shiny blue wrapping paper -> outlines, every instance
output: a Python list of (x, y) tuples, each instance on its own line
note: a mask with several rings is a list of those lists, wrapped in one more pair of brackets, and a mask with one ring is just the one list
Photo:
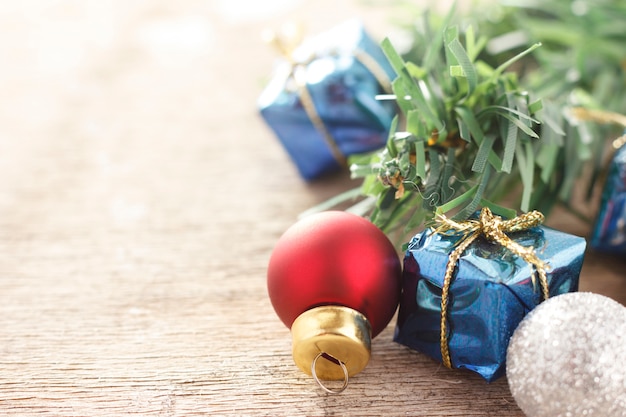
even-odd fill
[(626, 146), (621, 146), (616, 152), (609, 166), (608, 172), (602, 195), (600, 207), (593, 232), (591, 242), (591, 246), (598, 251), (622, 254), (626, 254)]
[[(500, 245), (479, 237), (464, 253), (457, 265), (456, 273), (450, 288), (448, 319), (449, 329), (448, 342), (453, 367), (474, 371), (488, 381), (492, 381), (504, 374), (506, 353), (509, 340), (519, 323), (541, 300), (539, 284), (535, 288), (531, 280), (530, 266), (523, 260)], [(404, 257), (403, 290), (394, 340), (413, 349), (424, 353), (441, 363), (440, 339), (441, 293), (448, 258), (460, 237), (437, 234), (430, 229), (413, 237)], [(585, 239), (544, 227), (536, 227), (526, 231), (508, 234), (512, 239), (521, 245), (534, 247), (539, 258), (549, 263), (550, 267), (547, 274), (551, 296), (576, 291), (586, 245)]]
[[(308, 39), (297, 48), (293, 55), (294, 63), (284, 62), (277, 68), (273, 77), (260, 96), (258, 102), (261, 115), (279, 139), (304, 179), (310, 180), (341, 168), (343, 164), (332, 153), (324, 136), (316, 126), (302, 104), (300, 95), (302, 84), (306, 85), (319, 116), (343, 156), (367, 152), (382, 148), (386, 143), (390, 125), (396, 111), (393, 101), (377, 101), (374, 96), (385, 92), (379, 82), (382, 74), (387, 82), (395, 78), (395, 74), (379, 46), (369, 37), (360, 23), (355, 20), (350, 20), (328, 31)], [(377, 77), (356, 57), (365, 54), (381, 70)], [(296, 80), (293, 70), (299, 65), (303, 75)]]

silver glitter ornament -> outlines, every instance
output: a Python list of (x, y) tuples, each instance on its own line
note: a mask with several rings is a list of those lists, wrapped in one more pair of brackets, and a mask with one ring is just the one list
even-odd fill
[(518, 405), (528, 417), (576, 417), (580, 416), (617, 417), (626, 416), (626, 307), (607, 297), (591, 293), (567, 293), (549, 299), (530, 312), (514, 332), (507, 349), (507, 376), (510, 390)]

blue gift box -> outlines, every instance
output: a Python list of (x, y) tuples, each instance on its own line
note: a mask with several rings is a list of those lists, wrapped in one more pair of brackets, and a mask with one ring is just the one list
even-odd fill
[(626, 253), (626, 145), (622, 145), (615, 153), (609, 166), (606, 180), (603, 191), (599, 210), (591, 240), (591, 246), (598, 251), (623, 254)]
[[(532, 282), (530, 265), (506, 248), (479, 237), (463, 253), (457, 264), (456, 271), (450, 287), (447, 321), (449, 331), (447, 339), (452, 367), (474, 371), (488, 381), (492, 381), (504, 374), (506, 353), (509, 340), (519, 323), (541, 300), (541, 290)], [(403, 294), (400, 306), (394, 340), (413, 349), (424, 353), (438, 361), (442, 361), (440, 339), (442, 286), (449, 257), (461, 237), (434, 233), (432, 229), (428, 229), (411, 240), (404, 259)], [(512, 240), (526, 247), (532, 246), (540, 260), (548, 263), (547, 276), (550, 296), (576, 291), (586, 245), (585, 239), (541, 226), (508, 235)]]
[(304, 179), (310, 180), (343, 167), (347, 156), (379, 149), (386, 144), (389, 128), (396, 111), (393, 101), (376, 101), (376, 95), (390, 91), (390, 81), (395, 75), (381, 49), (366, 33), (361, 23), (356, 20), (350, 20), (328, 31), (306, 40), (277, 68), (273, 77), (260, 96), (258, 102), (261, 115), (279, 139)]

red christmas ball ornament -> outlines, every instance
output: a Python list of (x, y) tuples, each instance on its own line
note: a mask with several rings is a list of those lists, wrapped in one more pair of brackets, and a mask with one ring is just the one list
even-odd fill
[[(291, 331), (293, 339), (293, 355), (296, 365), (314, 378), (328, 392), (341, 392), (347, 385), (348, 377), (360, 372), (368, 363), (371, 349), (371, 339), (380, 333), (392, 318), (399, 302), (401, 287), (401, 264), (394, 247), (383, 232), (366, 219), (350, 213), (338, 211), (326, 211), (306, 217), (289, 228), (278, 241), (270, 258), (267, 275), (268, 294), (278, 316)], [(344, 384), (340, 391), (330, 391), (319, 380), (344, 380)]]

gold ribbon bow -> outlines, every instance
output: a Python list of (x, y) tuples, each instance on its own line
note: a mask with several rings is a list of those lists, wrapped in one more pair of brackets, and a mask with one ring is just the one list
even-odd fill
[(441, 322), (440, 345), (443, 363), (447, 368), (452, 368), (447, 335), (447, 322), (449, 290), (453, 277), (454, 270), (458, 261), (466, 249), (480, 236), (484, 236), (490, 241), (498, 243), (520, 257), (529, 264), (531, 271), (531, 278), (534, 285), (538, 276), (541, 288), (543, 300), (549, 299), (549, 290), (546, 272), (549, 266), (536, 255), (533, 247), (525, 247), (512, 240), (507, 234), (525, 230), (542, 224), (544, 220), (544, 215), (538, 211), (534, 211), (523, 214), (513, 219), (505, 220), (498, 216), (493, 215), (490, 209), (485, 207), (481, 210), (478, 220), (470, 220), (459, 222), (451, 220), (442, 215), (438, 215), (439, 226), (435, 229), (435, 233), (445, 234), (460, 233), (464, 236), (450, 255), (447, 264), (443, 283), (441, 301)]
[[(290, 24), (284, 26), (280, 33), (268, 31), (264, 33), (265, 41), (278, 49), (291, 66), (291, 74), (297, 86), (301, 103), (307, 115), (314, 126), (322, 136), (336, 161), (342, 166), (347, 166), (347, 161), (334, 138), (319, 115), (311, 95), (307, 87), (305, 77), (305, 68), (316, 56), (311, 56), (301, 62), (295, 59), (294, 54), (296, 50), (300, 45), (304, 37), (302, 27), (298, 25)], [(354, 57), (374, 76), (385, 92), (391, 92), (391, 83), (384, 70), (373, 57), (357, 48), (354, 52)]]

